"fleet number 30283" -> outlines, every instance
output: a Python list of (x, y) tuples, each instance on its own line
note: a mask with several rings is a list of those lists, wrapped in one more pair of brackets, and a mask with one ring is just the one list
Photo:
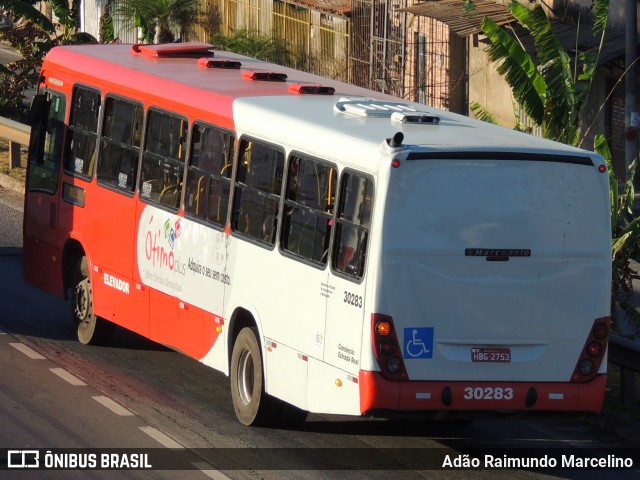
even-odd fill
[(504, 388), (502, 387), (466, 387), (464, 390), (464, 400), (512, 400), (514, 397), (513, 389), (509, 387)]

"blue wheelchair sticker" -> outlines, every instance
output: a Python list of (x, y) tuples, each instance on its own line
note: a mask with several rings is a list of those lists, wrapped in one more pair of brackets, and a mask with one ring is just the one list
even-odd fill
[(410, 359), (431, 358), (433, 357), (433, 351), (434, 327), (413, 327), (413, 328), (404, 328), (404, 358)]

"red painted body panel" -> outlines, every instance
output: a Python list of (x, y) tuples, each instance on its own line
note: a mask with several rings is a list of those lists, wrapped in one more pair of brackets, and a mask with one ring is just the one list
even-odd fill
[[(602, 406), (606, 382), (606, 375), (599, 375), (589, 382), (583, 383), (503, 382), (433, 382), (423, 381), (395, 382), (384, 379), (379, 372), (361, 371), (359, 376), (361, 413), (379, 410), (406, 411), (447, 410), (515, 410), (584, 411), (600, 412)], [(482, 399), (477, 397), (483, 392), (500, 388), (500, 398)], [(527, 406), (527, 396), (531, 388), (536, 390), (536, 400), (531, 406)], [(511, 389), (510, 399), (505, 398), (505, 389)], [(465, 400), (465, 396), (473, 397)], [(478, 396), (473, 395), (477, 390)], [(449, 389), (450, 393), (444, 390)], [(448, 401), (443, 400), (448, 397)]]

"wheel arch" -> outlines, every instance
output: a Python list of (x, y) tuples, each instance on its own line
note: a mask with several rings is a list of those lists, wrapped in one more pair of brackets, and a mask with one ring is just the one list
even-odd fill
[(63, 284), (65, 299), (69, 299), (69, 290), (72, 285), (75, 266), (82, 258), (87, 256), (84, 247), (78, 240), (71, 238), (66, 242), (62, 256), (62, 262)]
[(258, 333), (258, 340), (260, 348), (262, 349), (262, 329), (256, 313), (249, 309), (237, 306), (230, 318), (228, 331), (229, 333), (227, 339), (227, 361), (228, 371), (231, 372), (231, 362), (234, 344), (238, 335), (243, 328), (247, 327), (257, 329)]

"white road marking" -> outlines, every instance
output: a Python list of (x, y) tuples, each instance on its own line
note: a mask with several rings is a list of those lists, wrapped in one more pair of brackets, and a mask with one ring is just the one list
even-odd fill
[(214, 480), (229, 480), (231, 479), (221, 472), (215, 469), (209, 464), (205, 462), (194, 462), (192, 464), (208, 477)]
[(45, 357), (41, 355), (26, 345), (21, 343), (10, 343), (10, 345), (29, 357), (29, 358), (37, 360), (43, 360), (46, 358)]
[(92, 398), (116, 414), (120, 416), (133, 416), (134, 414), (130, 411), (119, 404), (110, 398), (105, 396), (93, 396)]
[(177, 449), (184, 449), (185, 447), (170, 437), (158, 430), (153, 427), (149, 426), (145, 426), (143, 427), (139, 427), (142, 431), (148, 435), (161, 444), (168, 448)]
[(62, 368), (51, 368), (50, 371), (57, 375), (61, 378), (66, 381), (72, 385), (77, 386), (86, 386), (86, 383)]

